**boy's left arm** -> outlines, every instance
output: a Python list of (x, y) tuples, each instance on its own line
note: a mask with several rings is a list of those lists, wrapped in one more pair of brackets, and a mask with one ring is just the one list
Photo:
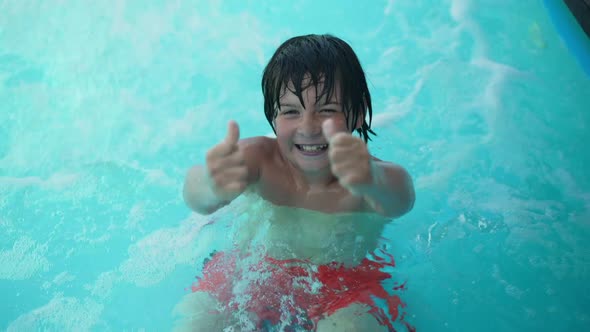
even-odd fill
[(401, 166), (387, 162), (380, 161), (374, 158), (369, 161), (371, 174), (369, 183), (365, 184), (349, 185), (349, 189), (352, 193), (363, 197), (372, 210), (388, 217), (398, 217), (410, 211), (413, 207), (415, 200), (415, 193), (412, 180), (407, 171)]

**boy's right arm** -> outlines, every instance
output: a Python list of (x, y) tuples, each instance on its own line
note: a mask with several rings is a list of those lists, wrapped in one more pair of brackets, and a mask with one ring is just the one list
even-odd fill
[(252, 150), (239, 143), (239, 128), (235, 122), (230, 121), (226, 138), (207, 152), (206, 165), (198, 165), (191, 168), (186, 175), (183, 191), (184, 200), (189, 207), (200, 214), (209, 214), (228, 204), (245, 190), (251, 184), (257, 181), (259, 177), (259, 158), (253, 158), (247, 155)]
[(183, 191), (183, 197), (186, 205), (196, 212), (203, 214), (210, 214), (227, 204), (227, 203), (217, 197), (210, 187), (206, 166), (202, 165), (195, 165), (189, 169), (185, 179)]

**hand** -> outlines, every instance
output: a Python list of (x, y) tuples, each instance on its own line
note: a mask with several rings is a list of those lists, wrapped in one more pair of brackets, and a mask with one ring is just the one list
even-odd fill
[(354, 136), (347, 132), (338, 132), (335, 128), (332, 120), (326, 120), (322, 125), (323, 132), (329, 144), (328, 153), (332, 172), (338, 179), (341, 185), (346, 188), (354, 194), (361, 194), (357, 191), (364, 186), (372, 184), (371, 160), (371, 156), (364, 141), (359, 138)]
[(230, 121), (228, 125), (228, 130), (227, 135), (223, 141), (212, 148), (207, 153), (206, 158), (206, 162), (211, 188), (213, 192), (218, 198), (228, 201), (232, 200), (238, 196), (246, 189), (247, 185), (248, 170), (246, 165), (244, 156), (238, 145), (239, 137), (239, 128), (236, 122)]

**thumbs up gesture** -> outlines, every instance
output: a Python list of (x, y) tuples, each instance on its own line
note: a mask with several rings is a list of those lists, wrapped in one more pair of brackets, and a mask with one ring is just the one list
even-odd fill
[(332, 173), (337, 177), (341, 185), (346, 188), (354, 194), (357, 192), (356, 188), (371, 184), (372, 183), (371, 164), (371, 156), (364, 141), (359, 138), (354, 136), (347, 132), (337, 131), (332, 119), (327, 119), (322, 125), (322, 131), (329, 144), (329, 149), (328, 154)]
[(238, 145), (239, 137), (239, 128), (236, 122), (230, 121), (228, 125), (228, 131), (224, 140), (210, 149), (207, 153), (206, 158), (206, 162), (211, 188), (214, 194), (220, 199), (229, 201), (240, 195), (247, 187), (248, 170), (246, 164), (243, 152)]

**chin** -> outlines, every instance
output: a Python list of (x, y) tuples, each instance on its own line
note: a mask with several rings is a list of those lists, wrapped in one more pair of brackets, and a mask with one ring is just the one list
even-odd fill
[(328, 160), (327, 159), (323, 160), (311, 161), (298, 159), (295, 159), (295, 164), (297, 168), (304, 172), (309, 173), (316, 173), (325, 172), (330, 170), (330, 165)]

